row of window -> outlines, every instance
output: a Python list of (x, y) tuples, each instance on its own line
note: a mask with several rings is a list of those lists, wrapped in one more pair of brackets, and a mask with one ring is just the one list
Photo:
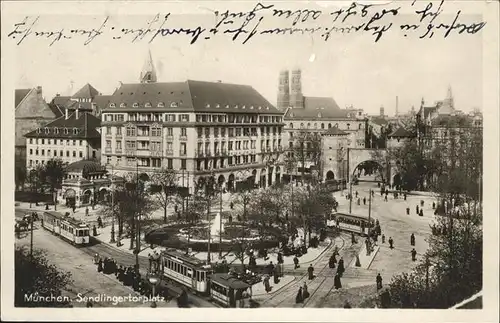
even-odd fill
[[(305, 129), (303, 128), (310, 129), (311, 129), (311, 123), (307, 123), (307, 124), (306, 128), (304, 123), (300, 123), (300, 129)], [(363, 129), (363, 123), (359, 123), (358, 126), (358, 130), (361, 129)], [(294, 124), (290, 122), (289, 126), (290, 130), (294, 128)], [(320, 124), (321, 129), (325, 129), (325, 124), (323, 123)], [(318, 129), (318, 123), (314, 123), (314, 129)], [(350, 123), (347, 123), (346, 125), (348, 130), (350, 130)], [(330, 123), (328, 123), (328, 129), (332, 128), (332, 124)], [(339, 128), (338, 127), (338, 123), (335, 123), (333, 127)]]
[[(58, 151), (56, 150), (51, 151), (51, 149), (47, 149), (45, 152), (45, 149), (38, 150), (38, 149), (32, 150), (34, 149), (29, 149), (29, 156), (34, 156), (32, 155), (38, 156), (59, 157), (63, 157), (64, 155), (64, 150), (60, 150), (58, 156)], [(77, 151), (73, 150), (72, 153), (72, 157), (77, 157)], [(78, 151), (78, 157), (83, 158), (83, 153), (82, 151)], [(70, 157), (70, 151), (66, 150), (66, 157)]]
[[(180, 122), (189, 122), (190, 118), (189, 114), (180, 114), (178, 115), (174, 114), (152, 113), (139, 113), (117, 114), (113, 114), (107, 113), (103, 115), (103, 121), (116, 122), (123, 122), (127, 121), (138, 122), (176, 122), (177, 119)], [(125, 116), (128, 118), (125, 120)]]
[[(32, 160), (34, 159), (29, 159), (29, 167), (33, 167), (34, 165), (38, 165), (40, 162), (42, 165), (45, 164), (45, 160), (43, 160), (39, 161), (38, 159)], [(95, 149), (92, 153), (92, 158), (96, 158), (96, 152)], [(72, 158), (76, 158), (76, 152), (73, 152), (72, 156), (74, 157)], [(66, 157), (70, 157), (68, 150), (66, 153)], [(79, 158), (83, 158), (81, 153), (80, 155), (79, 153)], [(57, 157), (56, 152), (53, 156), (53, 157)], [(59, 157), (63, 157), (63, 155), (61, 153)]]
[[(180, 102), (180, 104), (184, 103), (182, 101), (178, 102), (171, 102), (169, 106), (172, 108), (177, 108), (179, 105)], [(159, 102), (157, 105), (158, 108), (165, 108), (165, 103), (163, 102)], [(146, 102), (144, 105), (145, 108), (151, 108), (152, 106), (153, 105), (149, 102)], [(127, 104), (125, 103), (120, 103), (119, 107), (122, 108), (127, 108)], [(139, 103), (133, 103), (132, 106), (134, 108), (139, 108)], [(116, 104), (114, 103), (110, 103), (109, 107), (111, 108), (115, 108), (116, 106)]]
[(208, 170), (215, 169), (224, 168), (228, 166), (242, 165), (251, 164), (255, 164), (257, 160), (256, 155), (245, 155), (241, 156), (231, 156), (227, 158), (227, 163), (226, 165), (226, 159), (224, 158), (217, 159), (219, 158), (201, 160), (197, 160), (196, 165), (196, 170)]
[(73, 147), (77, 145), (82, 146), (83, 142), (83, 140), (55, 139), (45, 139), (36, 139), (30, 138), (29, 140), (29, 144), (40, 144), (44, 145), (46, 141), (48, 145), (52, 145), (52, 141), (54, 145), (63, 145), (66, 141), (66, 145), (70, 145), (72, 143)]
[[(51, 129), (54, 134), (60, 134), (61, 132), (65, 134), (66, 135), (70, 134), (70, 129), (66, 128), (61, 128), (55, 127)], [(76, 128), (72, 128), (71, 131), (72, 134), (75, 135), (79, 134), (81, 130), (82, 129)], [(46, 134), (50, 134), (50, 129), (52, 128), (46, 127), (45, 126), (43, 132)], [(37, 131), (38, 135), (42, 133), (42, 128), (38, 128)]]
[(205, 278), (205, 273), (204, 271), (200, 271), (194, 270), (190, 268), (189, 269), (185, 266), (179, 263), (169, 259), (165, 259), (164, 264), (165, 268), (172, 270), (183, 275), (183, 276), (187, 276), (188, 271), (190, 271), (191, 272), (189, 276), (194, 278), (199, 282), (204, 282), (206, 277)]
[[(160, 168), (165, 167), (168, 169), (173, 169), (173, 158), (167, 158), (164, 166), (162, 162), (161, 158), (141, 158), (127, 157), (125, 161), (126, 161), (126, 166), (135, 166), (136, 164), (143, 167), (149, 167)], [(181, 165), (180, 170), (187, 170), (187, 163), (186, 159), (181, 159)], [(122, 166), (122, 157), (117, 155), (116, 160), (116, 166)], [(112, 159), (111, 155), (106, 157), (107, 164), (112, 164)]]
[(254, 114), (219, 114), (221, 115), (215, 114), (197, 114), (196, 117), (196, 122), (208, 122), (231, 123), (247, 123), (254, 124), (258, 122), (263, 123), (282, 123), (282, 116), (258, 116)]
[[(126, 135), (129, 137), (141, 136), (152, 137), (162, 137), (162, 128), (152, 127), (141, 127), (143, 126), (137, 127), (132, 126), (130, 127), (126, 127)], [(173, 128), (169, 127), (170, 128), (165, 128), (167, 138), (173, 136)], [(181, 126), (180, 131), (181, 131), (180, 136), (183, 137), (187, 137), (187, 128)], [(106, 127), (106, 134), (111, 136), (111, 127)], [(121, 128), (117, 128), (117, 135), (121, 135)]]
[[(226, 128), (222, 128), (214, 127), (215, 128), (205, 127), (207, 128), (198, 127), (197, 132), (198, 138), (204, 137), (209, 138), (212, 132), (215, 137), (219, 137), (219, 133), (221, 137), (226, 137)], [(227, 128), (228, 137), (253, 136), (258, 136), (257, 128), (253, 127), (253, 128)], [(281, 131), (282, 131), (281, 127), (261, 127), (261, 135), (269, 134), (277, 135), (275, 134), (281, 135)]]

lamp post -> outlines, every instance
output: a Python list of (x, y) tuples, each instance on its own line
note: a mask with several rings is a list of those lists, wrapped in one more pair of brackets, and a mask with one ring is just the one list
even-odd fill
[(222, 184), (221, 182), (219, 186), (220, 196), (220, 204), (219, 227), (219, 259), (222, 259), (222, 212), (223, 208), (222, 203), (223, 201), (222, 196), (223, 192), (222, 188)]
[(148, 276), (148, 280), (151, 285), (152, 289), (152, 301), (151, 305), (152, 309), (157, 307), (155, 296), (155, 291), (156, 287), (160, 282), (161, 280), (159, 275), (160, 269), (160, 256), (155, 254), (154, 256), (150, 256), (150, 266)]
[(112, 215), (112, 219), (111, 234), (110, 243), (115, 243), (115, 218), (114, 199), (114, 183), (113, 185), (114, 169), (112, 164), (111, 166), (111, 186), (111, 195)]

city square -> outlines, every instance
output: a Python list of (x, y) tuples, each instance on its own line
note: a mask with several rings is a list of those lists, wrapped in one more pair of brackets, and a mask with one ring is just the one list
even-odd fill
[[(57, 80), (39, 77), (28, 80), (24, 69), (14, 89), (15, 129), (13, 157), (14, 205), (14, 306), (21, 308), (255, 308), (420, 309), (483, 308), (483, 201), (485, 194), (483, 174), (483, 108), (477, 79), (465, 80), (453, 64), (396, 64), (400, 56), (387, 44), (374, 48), (364, 40), (350, 44), (356, 53), (370, 50), (381, 68), (339, 48), (321, 47), (321, 52), (276, 38), (276, 44), (260, 45), (264, 56), (259, 62), (242, 46), (223, 54), (228, 64), (208, 49), (202, 58), (191, 49), (184, 55), (173, 45), (143, 46), (113, 58), (97, 49), (92, 53), (102, 61), (102, 70), (90, 66), (73, 73), (77, 59), (66, 54), (68, 67), (61, 67), (50, 48), (43, 51), (46, 65), (54, 69)], [(443, 50), (417, 43), (409, 50), (424, 58), (439, 53), (456, 53), (462, 43), (454, 39)], [(471, 74), (477, 73), (465, 54), (455, 59)], [(471, 39), (471, 53), (480, 47)], [(90, 50), (79, 53), (89, 61)], [(41, 65), (25, 57), (32, 67)], [(360, 73), (352, 72), (352, 66), (359, 66)]]

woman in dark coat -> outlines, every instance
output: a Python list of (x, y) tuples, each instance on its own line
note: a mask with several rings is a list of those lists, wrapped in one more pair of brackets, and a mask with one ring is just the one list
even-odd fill
[(339, 289), (342, 288), (341, 280), (340, 277), (339, 273), (337, 273), (334, 278), (334, 283), (335, 289)]
[(345, 271), (344, 265), (344, 261), (342, 257), (339, 261), (337, 271), (337, 275), (338, 273), (340, 277), (342, 276), (344, 271)]
[(303, 298), (302, 287), (300, 287), (296, 296), (296, 301), (297, 305), (298, 303), (302, 303), (303, 302)]
[(329, 262), (329, 267), (333, 269), (334, 268), (335, 268), (337, 262), (335, 254), (334, 254), (330, 257)]
[(304, 281), (303, 290), (302, 288), (303, 293), (302, 291), (303, 298), (304, 300), (310, 296), (310, 294), (309, 294), (307, 285)]

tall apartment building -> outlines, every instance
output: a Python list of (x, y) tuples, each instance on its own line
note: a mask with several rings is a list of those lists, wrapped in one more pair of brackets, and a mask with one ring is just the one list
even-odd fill
[(39, 164), (45, 164), (47, 160), (55, 158), (61, 159), (64, 163), (71, 163), (85, 159), (94, 159), (98, 160), (100, 157), (100, 145), (101, 143), (99, 130), (100, 124), (100, 119), (87, 112), (81, 112), (77, 109), (73, 112), (65, 111), (65, 115), (60, 117), (52, 122), (39, 127), (35, 130), (25, 135), (27, 139), (27, 168), (30, 169)]
[(246, 182), (249, 178), (257, 185), (266, 186), (280, 180), (283, 172), (280, 166), (282, 141), (283, 115), (251, 86), (213, 82), (192, 81), (164, 83), (156, 83), (156, 76), (150, 55), (149, 60), (141, 74), (141, 83), (131, 84), (122, 84), (111, 97), (108, 107), (102, 112), (102, 164), (113, 165), (115, 174), (129, 173), (137, 171), (148, 174), (159, 171), (163, 168), (171, 169), (178, 173), (178, 185), (192, 189), (200, 186), (208, 176), (214, 176), (218, 183), (226, 189), (235, 189), (239, 182)]

